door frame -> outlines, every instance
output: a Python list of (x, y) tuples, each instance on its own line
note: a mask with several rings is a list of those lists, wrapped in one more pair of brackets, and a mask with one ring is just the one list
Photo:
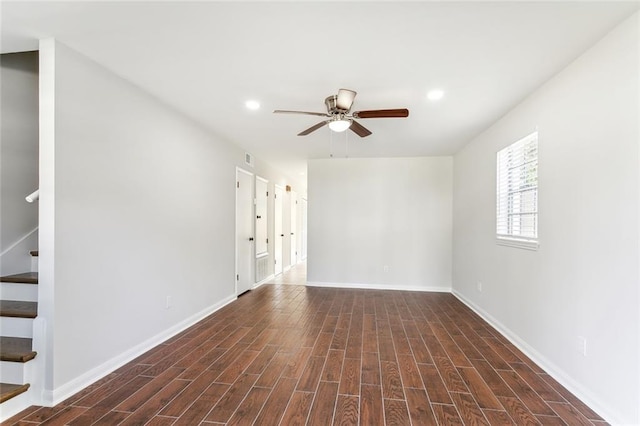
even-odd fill
[[(234, 280), (234, 294), (238, 297), (238, 278), (239, 274), (238, 267), (238, 195), (238, 187), (236, 187), (235, 196), (235, 231), (234, 229), (235, 239), (234, 243), (235, 247), (235, 273), (236, 277)], [(245, 174), (251, 177), (251, 184), (250, 193), (252, 197), (250, 205), (252, 219), (255, 211), (255, 198), (254, 193), (255, 191), (254, 174), (236, 165), (235, 178), (236, 185), (239, 181), (239, 173)], [(251, 249), (248, 275), (251, 277), (251, 281), (254, 281), (254, 273), (253, 275), (255, 260), (255, 240)], [(251, 220), (252, 226), (252, 234), (255, 234), (255, 221)], [(253, 287), (252, 283), (251, 287)]]
[[(274, 276), (281, 275), (284, 271), (284, 201), (285, 187), (275, 184), (274, 197), (274, 260), (275, 262), (277, 255), (277, 241), (280, 241), (280, 251), (279, 255), (280, 263), (280, 273), (276, 272), (276, 268), (274, 264)], [(276, 212), (276, 207), (279, 202), (280, 206), (280, 222), (279, 226), (281, 235), (278, 235), (276, 221), (277, 217)], [(278, 192), (281, 196), (280, 199), (277, 199)]]

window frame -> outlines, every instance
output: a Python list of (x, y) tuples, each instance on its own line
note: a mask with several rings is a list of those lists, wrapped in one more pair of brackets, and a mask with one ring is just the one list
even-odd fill
[[(496, 154), (496, 235), (496, 244), (531, 250), (537, 250), (539, 246), (539, 213), (538, 209), (539, 199), (539, 179), (538, 175), (539, 157), (539, 138), (537, 130), (499, 150)], [(514, 153), (518, 153), (519, 161), (511, 165), (507, 170), (513, 170), (531, 164), (535, 164), (535, 187), (523, 187), (523, 183), (514, 181), (528, 178), (525, 171), (510, 177), (504, 169), (508, 160), (504, 156), (514, 157)], [(504, 227), (513, 228), (513, 223), (508, 217), (514, 215), (533, 215), (533, 231), (536, 235), (524, 235), (514, 234), (511, 228), (507, 233), (500, 232)], [(533, 203), (532, 210), (524, 208), (526, 201), (521, 200), (519, 211), (514, 213), (513, 199), (512, 194), (533, 191)], [(535, 145), (535, 159), (526, 160), (525, 147), (533, 142)], [(501, 204), (507, 203), (506, 211)], [(522, 149), (521, 155), (517, 152)]]

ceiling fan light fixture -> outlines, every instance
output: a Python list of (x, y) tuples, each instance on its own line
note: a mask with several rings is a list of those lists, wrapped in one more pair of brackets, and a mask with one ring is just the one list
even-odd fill
[(351, 120), (345, 119), (337, 119), (330, 121), (328, 125), (331, 130), (335, 132), (343, 132), (347, 130), (351, 125)]

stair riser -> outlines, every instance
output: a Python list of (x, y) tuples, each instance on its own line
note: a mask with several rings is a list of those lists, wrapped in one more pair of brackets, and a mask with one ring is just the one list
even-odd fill
[(38, 286), (33, 284), (4, 283), (0, 283), (0, 298), (3, 300), (11, 300), (22, 301), (37, 302), (38, 298)]
[(24, 318), (0, 317), (0, 332), (2, 336), (9, 337), (20, 337), (33, 338), (33, 319)]
[(31, 272), (38, 272), (38, 257), (36, 256), (32, 256), (31, 261)]
[(0, 421), (4, 421), (17, 414), (24, 410), (32, 405), (33, 397), (33, 391), (30, 387), (30, 389), (23, 393), (9, 400), (2, 403), (0, 413)]
[(33, 382), (33, 362), (20, 363), (16, 362), (0, 361), (0, 382), (16, 384), (23, 384)]

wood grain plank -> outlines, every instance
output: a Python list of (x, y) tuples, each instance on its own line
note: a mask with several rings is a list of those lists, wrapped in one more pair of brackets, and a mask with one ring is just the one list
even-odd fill
[(199, 424), (207, 415), (210, 411), (229, 389), (231, 385), (213, 383), (184, 411), (176, 421), (175, 425), (180, 426), (189, 426)]
[(260, 387), (273, 388), (282, 374), (290, 359), (290, 354), (278, 352), (273, 357), (268, 365), (264, 370), (254, 385), (255, 386)]
[(411, 425), (411, 423), (407, 407), (406, 401), (402, 400), (398, 400), (384, 399), (384, 408), (385, 420), (387, 425)]
[(381, 361), (380, 365), (382, 380), (383, 395), (385, 399), (404, 399), (403, 387), (401, 378), (397, 363), (388, 361)]
[(290, 356), (288, 361), (282, 373), (282, 377), (291, 378), (300, 378), (305, 368), (310, 356), (311, 352), (311, 348), (307, 347), (302, 347)]
[(465, 424), (460, 417), (455, 406), (451, 405), (433, 404), (432, 406), (435, 416), (437, 420), (438, 424), (450, 426), (457, 425), (463, 426)]
[(380, 365), (378, 355), (377, 353), (364, 353), (362, 357), (362, 367), (361, 381), (363, 384), (380, 385), (381, 383)]
[(412, 350), (413, 355), (415, 359), (416, 363), (433, 364), (433, 361), (429, 352), (427, 348), (421, 338), (409, 338), (409, 342)]
[(424, 385), (430, 400), (432, 403), (445, 404), (454, 404), (450, 397), (447, 389), (435, 365), (429, 364), (418, 364), (418, 368), (422, 377)]
[(506, 426), (511, 425), (515, 426), (516, 424), (511, 418), (506, 411), (502, 411), (487, 409), (482, 409), (483, 413), (491, 425), (498, 425), (502, 426), (502, 425)]
[(120, 425), (144, 425), (150, 420), (184, 389), (189, 382), (182, 380), (173, 380), (160, 391), (137, 409), (135, 411), (131, 416), (127, 417)]
[(281, 425), (302, 426), (306, 424), (306, 423), (315, 393), (295, 391), (293, 394), (281, 421)]
[(437, 422), (428, 397), (426, 393), (423, 389), (405, 388), (405, 392), (407, 404), (412, 424), (417, 425), (436, 425)]
[(271, 390), (266, 388), (253, 387), (238, 407), (227, 423), (227, 425), (245, 425), (252, 424), (258, 415), (270, 393), (271, 393)]
[(241, 402), (246, 396), (257, 379), (259, 375), (242, 374), (235, 383), (232, 384), (229, 389), (213, 408), (206, 418), (207, 421), (218, 422), (227, 422)]
[(523, 378), (527, 383), (544, 401), (566, 403), (566, 400), (526, 364), (518, 362), (515, 362), (510, 364), (522, 379)]
[(321, 381), (318, 387), (308, 420), (308, 425), (313, 425), (324, 426), (332, 423), (334, 414), (334, 410), (337, 397), (338, 388), (339, 384), (335, 382), (329, 382)]
[(339, 382), (341, 377), (342, 367), (345, 351), (341, 350), (329, 350), (321, 377), (321, 381)]
[(544, 401), (540, 397), (515, 371), (501, 371), (498, 372), (503, 379), (533, 414), (537, 414), (553, 416), (555, 413), (548, 404)]
[(356, 396), (342, 395), (338, 395), (334, 417), (333, 421), (333, 425), (338, 426), (344, 426), (357, 425), (359, 421), (359, 398)]
[(412, 355), (402, 354), (397, 355), (399, 369), (402, 379), (403, 386), (406, 388), (415, 388), (422, 389), (424, 388), (421, 376), (416, 363)]
[(461, 418), (465, 424), (482, 425), (489, 425), (482, 411), (471, 394), (465, 393), (452, 392), (450, 394)]
[(492, 391), (487, 385), (476, 370), (472, 368), (458, 368), (458, 371), (463, 380), (480, 407), (489, 409), (502, 410), (502, 406), (494, 395)]
[(360, 402), (360, 425), (380, 425), (384, 424), (384, 417), (382, 395), (382, 390), (380, 386), (364, 384), (361, 385)]
[(517, 425), (521, 425), (525, 426), (532, 425), (538, 425), (540, 424), (536, 417), (531, 412), (518, 398), (506, 397), (497, 397), (507, 412)]
[(465, 393), (469, 392), (467, 388), (455, 367), (448, 358), (434, 357), (434, 363), (448, 391)]
[(275, 425), (278, 424), (284, 413), (288, 403), (294, 391), (296, 384), (296, 380), (289, 378), (281, 378), (274, 388), (256, 419), (255, 424)]
[(296, 390), (301, 391), (311, 392), (315, 392), (324, 366), (325, 361), (325, 357), (315, 357), (311, 356), (299, 380)]
[(489, 363), (483, 360), (472, 360), (472, 363), (478, 373), (489, 387), (495, 396), (515, 397), (515, 395), (511, 389)]
[(339, 393), (345, 395), (359, 395), (361, 375), (361, 360), (355, 359), (345, 358), (341, 374), (340, 381)]
[(557, 415), (564, 420), (567, 424), (576, 425), (592, 425), (591, 421), (590, 421), (575, 408), (568, 403), (548, 402), (548, 403)]

